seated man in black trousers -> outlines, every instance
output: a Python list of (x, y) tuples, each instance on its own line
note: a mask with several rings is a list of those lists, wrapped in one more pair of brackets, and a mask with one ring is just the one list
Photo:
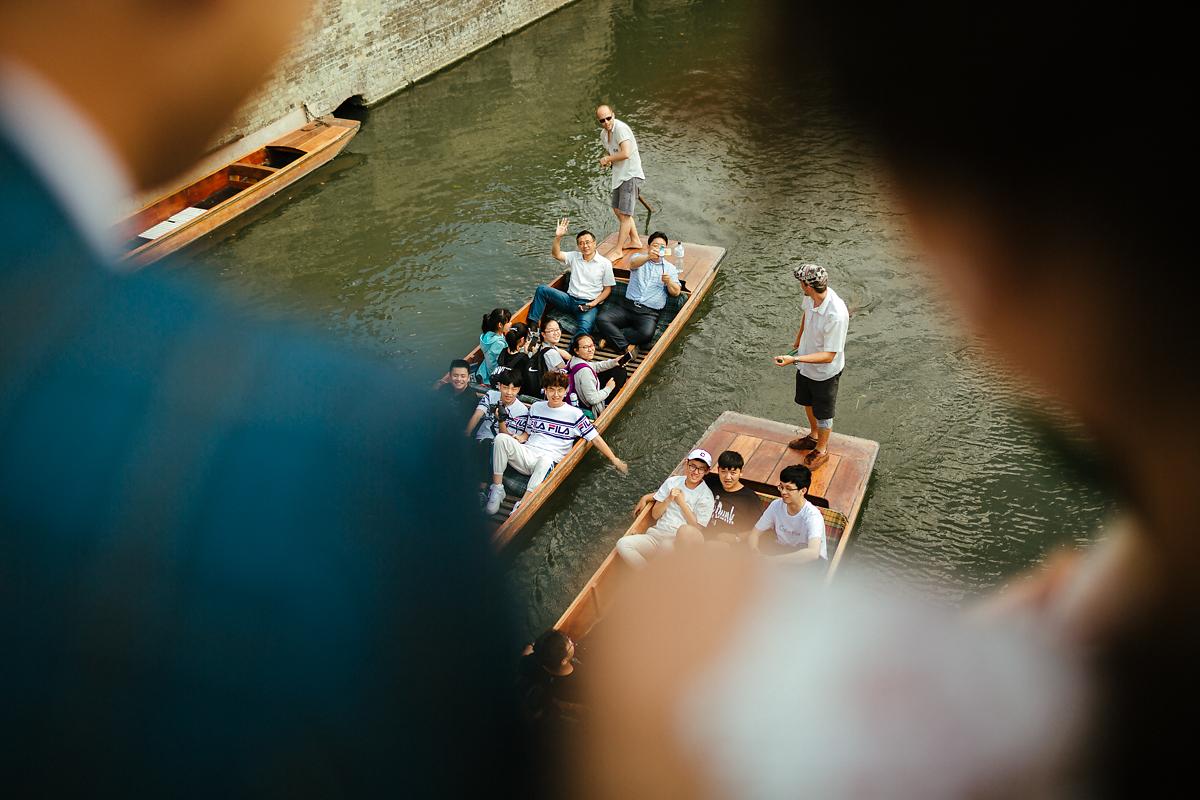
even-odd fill
[(649, 254), (634, 254), (628, 260), (630, 280), (624, 297), (613, 296), (600, 309), (597, 321), (597, 328), (601, 336), (616, 350), (624, 350), (635, 355), (638, 346), (647, 345), (653, 338), (660, 314), (670, 297), (678, 296), (682, 290), (677, 267), (666, 259), (668, 239), (665, 233), (655, 232), (649, 237)]

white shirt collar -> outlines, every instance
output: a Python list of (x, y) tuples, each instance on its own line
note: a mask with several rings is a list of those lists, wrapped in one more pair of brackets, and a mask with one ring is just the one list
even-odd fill
[(823, 314), (830, 308), (830, 300), (833, 295), (832, 289), (827, 289), (826, 294), (820, 305), (813, 304), (813, 309), (814, 313)]
[(0, 126), (14, 147), (42, 179), (87, 243), (104, 260), (114, 263), (120, 252), (120, 242), (114, 226), (118, 220), (114, 217), (126, 208), (133, 193), (133, 184), (126, 167), (93, 124), (44, 78), (17, 62), (0, 60)]

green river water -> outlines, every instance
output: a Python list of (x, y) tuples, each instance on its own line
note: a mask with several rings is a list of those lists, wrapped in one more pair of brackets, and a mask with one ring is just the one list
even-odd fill
[(517, 308), (559, 268), (548, 252), (558, 216), (606, 235), (614, 229), (593, 115), (595, 103), (606, 100), (637, 134), (647, 178), (644, 192), (657, 208), (650, 224), (686, 241), (723, 245), (729, 252), (714, 287), (687, 328), (605, 436), (632, 469), (623, 479), (597, 454), (590, 454), (505, 556), (524, 625), (531, 633), (556, 619), (612, 546), (636, 497), (655, 487), (723, 409), (798, 423), (803, 413), (791, 402), (792, 370), (772, 367), (771, 356), (787, 350), (797, 327), (801, 294), (789, 266), (800, 260), (823, 263), (853, 313), (835, 430), (879, 441), (882, 446), (848, 566), (899, 576), (951, 603), (995, 586), (1061, 544), (1088, 541), (1110, 506), (1099, 490), (1083, 485), (1033, 431), (1020, 410), (1022, 393), (987, 367), (982, 348), (958, 330), (909, 243), (903, 217), (889, 202), (888, 186), (855, 130), (837, 118), (814, 75), (810, 106), (792, 109), (758, 66), (759, 40), (742, 3), (581, 0), (365, 112), (362, 130), (338, 159), (195, 248), (206, 276), (259, 312), (295, 316), (400, 363), (456, 358), (475, 344), (481, 314), (496, 305)]

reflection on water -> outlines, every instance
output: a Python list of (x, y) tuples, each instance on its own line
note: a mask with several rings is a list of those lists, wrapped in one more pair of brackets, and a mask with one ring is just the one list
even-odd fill
[(613, 230), (592, 108), (608, 101), (639, 136), (655, 227), (691, 241), (721, 244), (730, 250), (712, 294), (606, 437), (632, 469), (623, 479), (599, 457), (589, 457), (526, 532), (509, 560), (530, 631), (552, 622), (611, 548), (636, 497), (657, 485), (717, 415), (725, 408), (784, 421), (803, 419), (791, 400), (792, 373), (769, 362), (793, 340), (801, 294), (788, 265), (800, 259), (824, 264), (853, 314), (835, 429), (880, 441), (882, 447), (852, 563), (910, 575), (951, 602), (993, 585), (1061, 543), (1089, 539), (1108, 505), (1099, 491), (1078, 485), (1017, 412), (1019, 393), (983, 366), (976, 347), (957, 333), (909, 249), (900, 214), (888, 205), (887, 185), (856, 135), (831, 113), (816, 82), (809, 108), (784, 108), (754, 62), (756, 40), (740, 3), (673, 1), (649, 5), (583, 0), (371, 110), (344, 156), (253, 216), (252, 222), (202, 245), (208, 272), (230, 291), (265, 311), (299, 315), (398, 362), (459, 356), (477, 340), (480, 315), (496, 305), (518, 306), (558, 268), (548, 254), (554, 223), (561, 214), (604, 235)]

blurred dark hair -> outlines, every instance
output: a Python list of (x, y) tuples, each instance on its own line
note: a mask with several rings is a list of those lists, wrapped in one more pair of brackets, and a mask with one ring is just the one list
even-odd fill
[(556, 630), (550, 629), (541, 634), (534, 643), (533, 653), (539, 664), (547, 670), (557, 670), (566, 658), (568, 653), (569, 641), (568, 637)]
[(457, 368), (462, 368), (470, 371), (470, 364), (464, 359), (459, 358), (451, 361), (449, 367), (448, 371), (451, 371)]
[(566, 373), (555, 370), (551, 370), (544, 373), (541, 380), (541, 385), (543, 389), (554, 387), (564, 388), (568, 388), (569, 384), (569, 379)]
[(506, 342), (509, 349), (516, 349), (522, 340), (526, 338), (527, 334), (527, 329), (522, 323), (515, 323), (505, 335)]
[(657, 239), (661, 239), (665, 245), (669, 245), (669, 238), (663, 231), (656, 231), (651, 233), (647, 240), (647, 244), (652, 244)]
[(577, 242), (584, 236), (591, 236), (595, 240), (595, 236), (590, 230), (583, 229), (576, 234), (575, 238)]
[(578, 355), (578, 348), (581, 341), (585, 338), (595, 342), (595, 338), (589, 333), (577, 333), (572, 339), (568, 347), (568, 352), (574, 355)]

